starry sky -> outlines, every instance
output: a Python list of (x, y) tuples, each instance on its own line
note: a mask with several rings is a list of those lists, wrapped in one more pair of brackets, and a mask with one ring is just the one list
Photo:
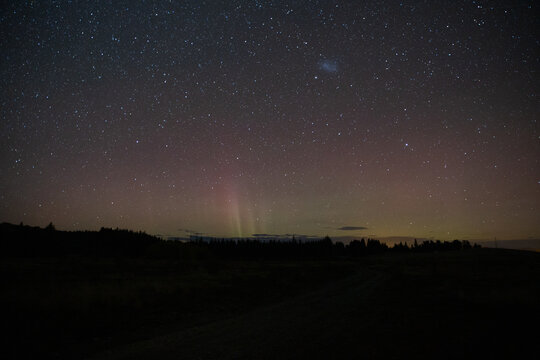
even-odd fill
[(538, 5), (533, 1), (261, 1), (91, 1), (16, 1), (2, 5), (0, 16), (0, 117), (0, 221), (44, 226), (52, 221), (58, 229), (69, 230), (120, 227), (166, 236), (250, 236), (257, 234), (347, 237), (412, 237), (442, 239), (515, 239), (540, 238), (540, 191), (539, 78)]

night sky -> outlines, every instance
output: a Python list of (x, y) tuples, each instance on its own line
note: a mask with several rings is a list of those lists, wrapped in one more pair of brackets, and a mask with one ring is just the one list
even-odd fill
[(52, 221), (58, 229), (69, 230), (120, 227), (166, 236), (186, 236), (197, 233), (213, 236), (251, 236), (255, 234), (295, 234), (338, 237), (412, 237), (441, 239), (540, 238), (539, 36), (538, 5), (530, 1), (15, 1), (1, 6), (0, 221), (44, 226)]

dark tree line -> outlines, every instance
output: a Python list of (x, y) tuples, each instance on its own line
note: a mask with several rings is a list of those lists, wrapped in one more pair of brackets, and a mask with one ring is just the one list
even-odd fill
[(23, 256), (46, 256), (69, 255), (100, 256), (143, 256), (152, 244), (159, 243), (160, 239), (142, 232), (116, 229), (116, 230), (103, 228), (99, 231), (57, 231), (52, 223), (44, 228), (27, 226), (22, 224), (18, 225), (3, 223), (0, 227), (0, 254), (4, 256), (8, 255)]
[(262, 241), (255, 239), (210, 239), (196, 238), (189, 242), (167, 241), (145, 233), (118, 229), (103, 228), (99, 231), (57, 231), (52, 223), (44, 228), (7, 224), (0, 224), (0, 256), (16, 256), (31, 257), (68, 255), (110, 257), (139, 257), (185, 259), (193, 260), (219, 258), (243, 259), (247, 258), (260, 259), (272, 259), (289, 258), (293, 259), (312, 258), (354, 257), (389, 252), (424, 252), (465, 250), (474, 248), (468, 241), (455, 240), (451, 242), (425, 241), (420, 244), (416, 241), (410, 246), (405, 243), (396, 244), (392, 247), (375, 239), (354, 240), (347, 244), (332, 241), (328, 236), (319, 240), (307, 240), (300, 241), (294, 238), (288, 241), (278, 240)]
[[(213, 253), (229, 257), (279, 258), (284, 257), (301, 258), (305, 257), (310, 258), (347, 257), (354, 257), (372, 254), (406, 252), (426, 252), (449, 251), (465, 250), (474, 248), (468, 241), (455, 240), (451, 242), (445, 241), (423, 241), (420, 245), (416, 240), (412, 246), (402, 242), (396, 244), (392, 247), (375, 239), (369, 239), (354, 240), (347, 244), (340, 242), (333, 242), (328, 236), (321, 240), (297, 241), (294, 237), (289, 241), (276, 240), (272, 241), (260, 241), (253, 239), (239, 239), (235, 240), (225, 239), (218, 239), (204, 240), (202, 237), (191, 242), (208, 249)], [(473, 246), (480, 247), (478, 244)]]
[(443, 251), (462, 250), (467, 250), (473, 248), (478, 248), (481, 246), (477, 244), (471, 245), (469, 241), (465, 240), (461, 241), (460, 240), (446, 241), (434, 241), (432, 240), (424, 241), (419, 245), (416, 239), (411, 247), (407, 244), (402, 242), (395, 244), (392, 250), (398, 252), (405, 252), (409, 251), (424, 252)]

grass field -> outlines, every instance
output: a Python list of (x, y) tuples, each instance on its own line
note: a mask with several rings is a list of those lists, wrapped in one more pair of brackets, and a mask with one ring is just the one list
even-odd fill
[(342, 259), (319, 261), (211, 261), (187, 264), (182, 262), (134, 259), (95, 259), (75, 257), (1, 260), (2, 314), (3, 340), (1, 357), (5, 359), (25, 358), (160, 359), (230, 359), (361, 358), (368, 359), (435, 358), (518, 358), (534, 350), (538, 335), (540, 294), (540, 253), (489, 249), (475, 249), (457, 252), (371, 255), (352, 260)]

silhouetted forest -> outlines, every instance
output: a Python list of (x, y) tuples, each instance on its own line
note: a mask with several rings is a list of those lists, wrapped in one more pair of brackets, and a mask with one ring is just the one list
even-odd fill
[(119, 229), (103, 228), (99, 231), (57, 231), (52, 223), (44, 228), (4, 223), (0, 225), (1, 242), (0, 247), (1, 256), (21, 256), (26, 257), (70, 255), (89, 256), (168, 258), (199, 258), (218, 257), (243, 259), (247, 258), (264, 259), (287, 259), (349, 257), (354, 257), (387, 252), (429, 252), (467, 250), (480, 245), (472, 245), (467, 241), (424, 241), (419, 244), (416, 240), (412, 246), (401, 242), (391, 247), (375, 239), (366, 239), (354, 240), (347, 244), (332, 241), (328, 236), (323, 239), (313, 240), (298, 240), (293, 237), (289, 240), (278, 240), (262, 241), (255, 239), (211, 239), (195, 238), (188, 242), (164, 240), (146, 233)]

